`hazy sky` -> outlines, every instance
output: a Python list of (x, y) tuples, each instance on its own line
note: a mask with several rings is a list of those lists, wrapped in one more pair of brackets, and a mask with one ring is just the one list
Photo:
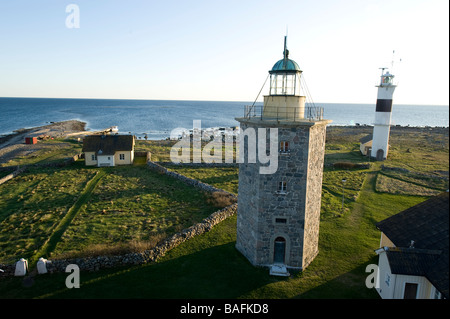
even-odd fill
[[(105, 0), (0, 0), (0, 97), (37, 97), (106, 98), (254, 101), (269, 71), (276, 61), (282, 58), (284, 36), (288, 31), (288, 46), (290, 57), (300, 65), (314, 103), (375, 103), (380, 67), (390, 67), (394, 57), (394, 72), (399, 85), (394, 95), (394, 104), (449, 104), (449, 0), (276, 0), (222, 0), (195, 1), (191, 0), (129, 0), (125, 1)], [(69, 28), (66, 21), (74, 22), (72, 12), (65, 12), (68, 4), (76, 4), (79, 9), (79, 28)], [(269, 94), (267, 85), (261, 94)]]

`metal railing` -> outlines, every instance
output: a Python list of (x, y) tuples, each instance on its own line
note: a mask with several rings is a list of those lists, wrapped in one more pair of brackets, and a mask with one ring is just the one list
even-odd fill
[[(311, 106), (307, 106), (303, 109), (296, 107), (266, 107), (265, 109), (263, 105), (245, 105), (244, 112), (244, 118), (250, 118), (271, 120), (286, 121), (306, 121), (304, 120), (313, 121), (322, 120), (324, 111), (323, 107)], [(301, 115), (300, 112), (305, 112)]]

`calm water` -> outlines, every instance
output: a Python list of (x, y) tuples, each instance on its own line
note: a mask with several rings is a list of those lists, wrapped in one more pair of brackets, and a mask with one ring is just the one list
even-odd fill
[[(130, 133), (140, 136), (147, 134), (150, 139), (159, 139), (168, 137), (171, 130), (178, 127), (191, 129), (193, 125), (193, 120), (201, 120), (202, 128), (213, 127), (227, 127), (240, 125), (234, 118), (243, 116), (245, 105), (253, 104), (251, 102), (201, 101), (137, 100), (79, 99), (16, 98), (0, 98), (0, 134), (8, 134), (17, 129), (45, 125), (50, 122), (54, 122), (74, 119), (86, 122), (88, 130), (99, 130), (118, 125), (120, 133)], [(449, 126), (449, 106), (409, 105), (393, 105), (392, 124), (406, 126)], [(371, 125), (375, 116), (375, 104), (347, 104), (315, 103), (324, 108), (324, 118), (333, 120), (332, 125), (353, 125), (357, 123)]]

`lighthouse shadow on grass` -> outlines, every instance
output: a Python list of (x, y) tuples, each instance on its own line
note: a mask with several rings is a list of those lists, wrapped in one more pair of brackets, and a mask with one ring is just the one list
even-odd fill
[(60, 299), (71, 298), (91, 299), (95, 298), (156, 299), (234, 299), (246, 295), (252, 291), (265, 285), (281, 280), (270, 276), (266, 268), (254, 267), (242, 256), (236, 250), (234, 241), (225, 244), (214, 246), (185, 255), (165, 258), (159, 262), (141, 266), (136, 266), (130, 269), (107, 270), (96, 273), (81, 273), (81, 287), (77, 289), (64, 289), (56, 292), (47, 297)]

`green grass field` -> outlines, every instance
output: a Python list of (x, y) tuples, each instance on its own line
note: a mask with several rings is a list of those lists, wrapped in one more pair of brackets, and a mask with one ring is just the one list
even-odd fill
[[(170, 251), (157, 262), (139, 266), (81, 274), (81, 289), (69, 289), (65, 287), (66, 274), (34, 276), (32, 285), (23, 285), (23, 278), (6, 278), (0, 280), (0, 296), (6, 298), (280, 298), (367, 299), (378, 298), (378, 293), (365, 287), (365, 265), (378, 262), (374, 251), (379, 245), (380, 233), (375, 227), (375, 223), (429, 198), (422, 189), (445, 190), (449, 183), (438, 179), (424, 179), (422, 174), (448, 176), (448, 129), (446, 136), (414, 135), (408, 136), (392, 131), (391, 158), (384, 162), (373, 162), (369, 169), (336, 169), (328, 164), (324, 170), (319, 246), (319, 254), (306, 270), (287, 277), (270, 277), (267, 269), (252, 266), (235, 248), (236, 232), (236, 216), (231, 217), (217, 225), (209, 232), (191, 239)], [(88, 241), (108, 243), (108, 234), (94, 241), (93, 230), (108, 230), (100, 219), (110, 217), (111, 238), (127, 238), (131, 232), (144, 240), (146, 235), (156, 229), (147, 227), (144, 216), (140, 216), (138, 212), (148, 201), (160, 206), (165, 215), (152, 226), (163, 225), (175, 228), (182, 218), (177, 214), (171, 214), (167, 198), (155, 197), (146, 187), (135, 180), (137, 173), (128, 167), (108, 174), (99, 180), (95, 189), (64, 232), (54, 251), (61, 252), (83, 246), (76, 241), (87, 234)], [(58, 170), (51, 174), (37, 171), (33, 174), (18, 176), (7, 190), (1, 189), (0, 216), (3, 229), (8, 243), (16, 242), (15, 227), (46, 228), (39, 225), (45, 220), (46, 208), (34, 217), (33, 209), (40, 206), (51, 190), (45, 185), (56, 179), (55, 189), (68, 187), (58, 173), (69, 174), (66, 180), (75, 180), (68, 171)], [(328, 133), (325, 164), (340, 162), (365, 163), (369, 160), (359, 154), (358, 135), (338, 132), (339, 128)], [(237, 194), (238, 168), (214, 168), (170, 167), (178, 172)], [(70, 207), (79, 200), (76, 194), (82, 194), (93, 175), (89, 175), (90, 170), (80, 167), (80, 181), (70, 186), (75, 194), (66, 194)], [(380, 176), (398, 180), (410, 185), (407, 192), (399, 193), (381, 187)], [(146, 150), (164, 159), (170, 146), (147, 142)], [(410, 173), (381, 171), (381, 165), (406, 168)], [(161, 175), (155, 175), (159, 188), (165, 191), (170, 190), (170, 181), (160, 182)], [(33, 222), (33, 226), (20, 225), (22, 215)], [(128, 215), (131, 221), (123, 232), (117, 225), (126, 221)], [(31, 194), (30, 190), (40, 185), (46, 193)], [(21, 231), (23, 241), (32, 243), (25, 229)], [(52, 225), (61, 225), (62, 215), (52, 221)], [(57, 196), (53, 203), (67, 203)], [(190, 197), (186, 190), (180, 190), (182, 196)], [(17, 248), (5, 245), (13, 254)], [(344, 210), (342, 210), (342, 195), (344, 195)], [(124, 198), (119, 197), (116, 193), (124, 193)], [(420, 193), (412, 186), (420, 186)], [(47, 210), (59, 208), (49, 205)], [(124, 187), (115, 188), (116, 182)], [(173, 194), (178, 191), (178, 186), (172, 190)], [(13, 218), (17, 210), (22, 213)], [(27, 252), (35, 253), (31, 246)], [(194, 220), (186, 219), (187, 225)], [(47, 237), (53, 232), (47, 231)], [(342, 179), (347, 179), (343, 186)]]
[(142, 166), (107, 168), (85, 168), (82, 160), (64, 168), (30, 168), (29, 171), (0, 186), (0, 260), (4, 263), (12, 262), (23, 257), (35, 262), (40, 257), (52, 258), (98, 254), (120, 251), (132, 246), (145, 247), (153, 246), (159, 241), (181, 229), (186, 228), (208, 216), (218, 208), (211, 204), (210, 196), (177, 180), (156, 173)]
[(81, 153), (82, 145), (77, 141), (73, 139), (67, 139), (60, 138), (56, 139), (51, 139), (39, 141), (33, 148), (37, 149), (29, 154), (17, 157), (11, 160), (6, 163), (1, 163), (0, 166), (12, 166), (36, 164), (49, 163), (55, 163), (62, 162), (66, 159), (75, 155), (76, 154)]

